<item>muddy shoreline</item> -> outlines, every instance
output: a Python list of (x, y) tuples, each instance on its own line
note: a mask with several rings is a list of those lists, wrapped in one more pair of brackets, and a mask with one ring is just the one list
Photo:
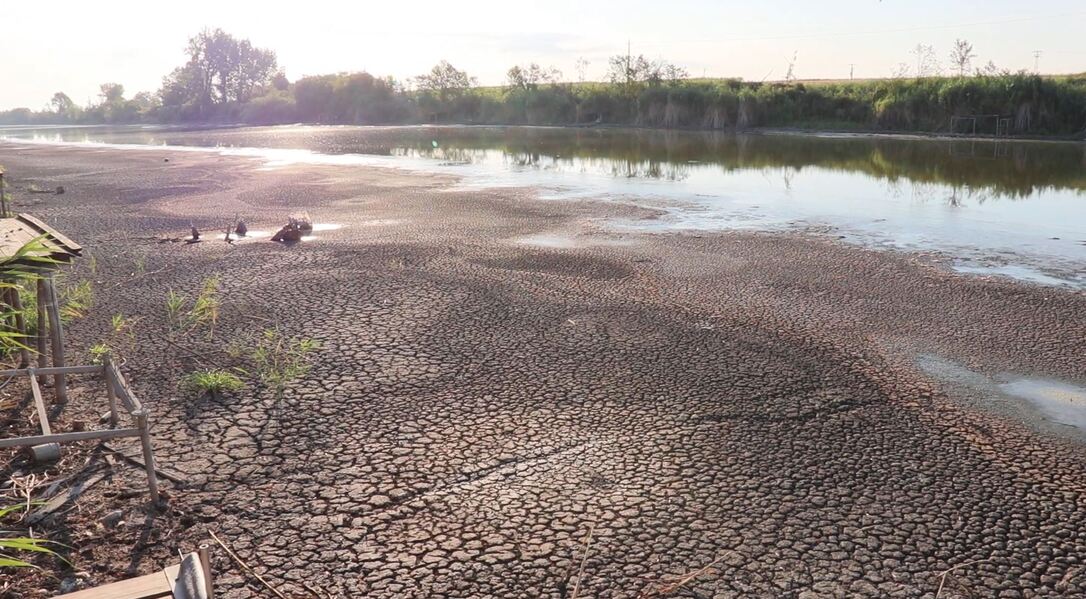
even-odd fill
[[(170, 509), (153, 516), (122, 489), (139, 485), (138, 473), (120, 474), (64, 521), (76, 568), (55, 577), (12, 579), (12, 597), (44, 597), (64, 584), (102, 583), (152, 569), (216, 531), (291, 596), (305, 596), (304, 583), (337, 596), (569, 597), (589, 529), (594, 537), (580, 586), (582, 596), (631, 597), (660, 592), (684, 573), (714, 565), (684, 587), (704, 597), (934, 597), (943, 572), (960, 565), (942, 596), (1073, 597), (1086, 593), (1086, 445), (956, 397), (954, 388), (918, 367), (919, 355), (939, 355), (986, 377), (1008, 372), (1086, 385), (1086, 293), (953, 274), (910, 254), (865, 249), (811, 236), (746, 232), (642, 234), (601, 229), (600, 218), (656, 219), (656, 211), (613, 202), (534, 200), (531, 189), (457, 190), (449, 178), (354, 166), (304, 165), (267, 169), (257, 160), (219, 154), (0, 144), (16, 208), (40, 216), (85, 246), (89, 255), (68, 278), (95, 284), (95, 310), (69, 326), (70, 353), (77, 356), (106, 335), (115, 312), (139, 319), (125, 369), (152, 414), (158, 459), (191, 482), (170, 490)], [(192, 290), (213, 273), (222, 279), (221, 346), (277, 322), (286, 333), (320, 340), (312, 371), (278, 399), (258, 384), (212, 401), (177, 389), (179, 376), (201, 365), (184, 338), (171, 334), (163, 300), (170, 290)], [(307, 209), (317, 222), (343, 225), (290, 248), (268, 242), (173, 244), (158, 239), (185, 234), (191, 223), (210, 234), (239, 214), (252, 229), (273, 230), (295, 209)], [(226, 599), (262, 596), (260, 589), (218, 555)], [(74, 394), (64, 418), (93, 419), (97, 407), (90, 392)], [(33, 197), (20, 190), (28, 180), (66, 187), (64, 196)], [(105, 529), (98, 520), (109, 510), (122, 510), (127, 524)]]

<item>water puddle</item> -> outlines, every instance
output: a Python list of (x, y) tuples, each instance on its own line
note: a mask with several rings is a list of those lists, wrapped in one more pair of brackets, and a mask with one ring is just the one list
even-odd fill
[(922, 370), (948, 386), (952, 398), (963, 400), (978, 407), (1006, 415), (1021, 421), (1039, 431), (1071, 436), (1081, 441), (1086, 441), (1086, 388), (1063, 381), (1005, 373), (989, 376), (972, 370), (960, 364), (936, 355), (925, 354), (918, 357), (917, 363)]
[(1053, 422), (1086, 430), (1086, 388), (1076, 386), (1061, 382), (1041, 379), (1021, 379), (1000, 385), (1000, 389), (1006, 393), (1029, 401), (1041, 412)]

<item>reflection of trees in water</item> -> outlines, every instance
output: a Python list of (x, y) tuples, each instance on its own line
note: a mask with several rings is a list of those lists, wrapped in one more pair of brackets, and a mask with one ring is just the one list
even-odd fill
[[(788, 169), (791, 174), (811, 167), (846, 173), (857, 173), (887, 181), (889, 187), (900, 181), (932, 184), (951, 187), (949, 202), (958, 204), (964, 199), (1024, 198), (1046, 189), (1086, 191), (1086, 146), (1081, 144), (964, 140), (945, 140), (787, 135), (739, 135), (721, 132), (538, 128), (393, 128), (372, 133), (393, 139), (405, 154), (476, 163), (484, 158), (486, 149), (502, 153), (509, 162), (527, 167), (591, 170), (616, 176), (679, 180), (689, 177), (693, 165), (716, 165), (725, 172), (766, 168)], [(434, 151), (430, 138), (438, 138), (441, 147)], [(370, 134), (354, 130), (351, 135)]]

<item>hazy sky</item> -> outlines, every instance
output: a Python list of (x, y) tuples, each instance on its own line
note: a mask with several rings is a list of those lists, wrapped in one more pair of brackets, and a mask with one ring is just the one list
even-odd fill
[(1086, 71), (1086, 7), (1084, 0), (1038, 0), (1031, 2), (1000, 0), (770, 0), (733, 2), (704, 0), (546, 1), (438, 1), (428, 0), (261, 2), (186, 0), (111, 0), (107, 2), (4, 0), (0, 16), (0, 108), (23, 106), (41, 109), (55, 91), (65, 91), (80, 105), (95, 97), (101, 82), (120, 82), (130, 96), (138, 91), (157, 91), (163, 75), (184, 62), (185, 40), (204, 27), (218, 27), (274, 51), (291, 80), (303, 75), (358, 70), (405, 79), (425, 71), (442, 57), (479, 78), (482, 83), (501, 83), (509, 66), (533, 61), (559, 68), (568, 80), (577, 80), (577, 58), (588, 60), (587, 79), (603, 78), (608, 55), (625, 52), (627, 39), (635, 52), (685, 65), (692, 76), (737, 76), (748, 80), (781, 79), (794, 52), (799, 78), (847, 78), (853, 62), (856, 77), (887, 77), (899, 62), (915, 62), (908, 51), (918, 43), (933, 44), (944, 63), (955, 37), (973, 41), (979, 64), (992, 60), (1002, 68), (1033, 70), (1033, 50), (1042, 50), (1041, 71), (1057, 73)]

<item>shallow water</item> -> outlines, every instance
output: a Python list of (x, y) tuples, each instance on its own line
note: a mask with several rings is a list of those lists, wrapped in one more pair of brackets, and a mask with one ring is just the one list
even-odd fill
[(1019, 379), (1014, 381), (1000, 385), (1001, 390), (1008, 394), (1028, 400), (1041, 412), (1052, 421), (1069, 426), (1073, 426), (1086, 431), (1086, 389), (1065, 383), (1042, 379)]
[(1041, 430), (1069, 435), (1086, 443), (1086, 388), (1068, 382), (1010, 373), (1001, 373), (991, 376), (972, 370), (957, 362), (932, 354), (922, 354), (917, 357), (917, 364), (923, 371), (939, 380), (963, 391), (978, 401), (978, 405), (996, 410), (1021, 420)]
[(1009, 142), (828, 135), (742, 135), (702, 132), (514, 127), (331, 127), (287, 126), (187, 130), (163, 127), (0, 128), (0, 137), (15, 141), (156, 147), (168, 152), (207, 150), (261, 159), (269, 169), (296, 163), (382, 166), (458, 175), (464, 187), (537, 187), (544, 198), (602, 197), (660, 209), (662, 218), (611, 223), (613, 227), (643, 230), (708, 229), (797, 229), (818, 232), (870, 246), (945, 253), (954, 259), (954, 267), (962, 273), (1007, 276), (1035, 283), (1086, 289), (1086, 144), (1073, 142)]

